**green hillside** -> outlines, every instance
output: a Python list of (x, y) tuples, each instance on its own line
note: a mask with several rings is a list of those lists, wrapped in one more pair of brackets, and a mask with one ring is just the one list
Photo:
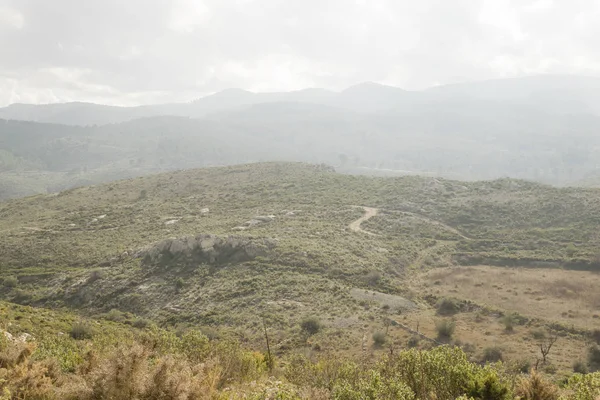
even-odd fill
[[(270, 163), (174, 172), (0, 203), (0, 260), (2, 279), (13, 283), (0, 286), (0, 296), (7, 301), (44, 307), (67, 307), (83, 315), (98, 318), (126, 313), (153, 321), (162, 326), (196, 327), (214, 335), (234, 335), (256, 348), (263, 346), (262, 317), (273, 330), (272, 346), (278, 355), (308, 348), (360, 357), (374, 332), (388, 330), (386, 321), (411, 321), (417, 316), (432, 323), (439, 318), (427, 314), (441, 297), (453, 296), (454, 289), (429, 286), (427, 272), (472, 265), (537, 268), (544, 274), (559, 269), (598, 270), (598, 237), (596, 228), (600, 217), (600, 202), (597, 189), (559, 189), (523, 181), (509, 180), (469, 183), (417, 177), (386, 178), (340, 175), (327, 167), (302, 164)], [(574, 320), (568, 315), (534, 315), (526, 329), (577, 322), (573, 346), (599, 324), (591, 315)], [(505, 311), (478, 302), (473, 311), (484, 310), (497, 325)], [(308, 341), (301, 322), (316, 318), (320, 328)], [(394, 329), (389, 335), (399, 343), (410, 338), (409, 331)], [(476, 359), (485, 349), (485, 343), (476, 343), (472, 351)], [(559, 366), (564, 371), (572, 361), (565, 358)], [(478, 300), (462, 294), (464, 300)]]

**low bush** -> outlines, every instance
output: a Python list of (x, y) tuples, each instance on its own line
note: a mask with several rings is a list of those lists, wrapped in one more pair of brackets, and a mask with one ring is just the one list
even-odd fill
[(457, 300), (449, 298), (442, 298), (437, 304), (437, 311), (438, 315), (446, 316), (450, 316), (455, 314), (460, 311), (460, 306)]
[(578, 360), (574, 362), (573, 367), (573, 371), (576, 373), (583, 374), (587, 374), (589, 371), (589, 369), (585, 362), (581, 361), (582, 360)]
[(319, 319), (315, 317), (311, 317), (304, 319), (301, 323), (301, 327), (303, 331), (310, 335), (313, 335), (317, 333), (322, 329), (322, 325)]
[(14, 276), (8, 276), (3, 279), (3, 285), (8, 288), (14, 288), (18, 286), (18, 278)]
[(70, 335), (73, 339), (80, 340), (90, 339), (93, 337), (94, 331), (91, 325), (86, 322), (80, 321), (75, 323), (74, 323), (70, 331)]
[(546, 338), (546, 332), (542, 329), (536, 329), (531, 332), (532, 337), (537, 340), (542, 340)]
[(438, 339), (447, 341), (447, 340), (451, 339), (454, 333), (455, 329), (455, 322), (451, 320), (443, 319), (444, 320), (439, 320), (435, 322), (436, 330), (438, 335)]
[(501, 349), (497, 347), (489, 347), (484, 349), (483, 354), (482, 361), (487, 363), (491, 362), (492, 363), (500, 361), (504, 360), (503, 359), (503, 353)]
[(383, 332), (377, 331), (379, 332), (375, 332), (372, 336), (373, 341), (375, 345), (375, 346), (380, 347), (384, 345), (386, 341), (386, 336), (384, 332)]
[(413, 348), (418, 347), (418, 346), (420, 342), (420, 338), (417, 336), (411, 336), (408, 340), (407, 345), (409, 348)]
[(518, 383), (515, 391), (518, 397), (519, 398), (525, 400), (557, 400), (559, 396), (558, 389), (555, 385), (545, 379), (533, 369), (529, 376), (521, 378)]
[(515, 319), (513, 315), (512, 314), (508, 314), (502, 317), (502, 323), (504, 326), (506, 332), (512, 332), (514, 331)]
[(588, 364), (590, 368), (591, 371), (596, 371), (600, 370), (600, 346), (596, 344), (596, 345), (591, 346), (588, 350)]

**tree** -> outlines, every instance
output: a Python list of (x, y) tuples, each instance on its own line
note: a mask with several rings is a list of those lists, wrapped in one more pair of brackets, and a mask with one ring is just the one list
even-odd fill
[(550, 352), (554, 344), (558, 339), (558, 334), (554, 332), (550, 334), (547, 338), (542, 339), (538, 342), (542, 358), (540, 361), (538, 358), (538, 363), (541, 361), (542, 365), (546, 364), (548, 355)]

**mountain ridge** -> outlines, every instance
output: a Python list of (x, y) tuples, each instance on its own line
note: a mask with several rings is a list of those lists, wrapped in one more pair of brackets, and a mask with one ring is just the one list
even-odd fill
[[(547, 84), (552, 81), (563, 82), (556, 86), (563, 89), (572, 89), (572, 82), (578, 82), (580, 90), (586, 89), (586, 96), (592, 96), (588, 91), (591, 82), (600, 89), (600, 78), (573, 75), (540, 75), (533, 76), (447, 84), (420, 90), (407, 90), (397, 87), (371, 82), (360, 83), (339, 91), (334, 91), (321, 88), (310, 88), (286, 92), (253, 92), (238, 88), (230, 88), (186, 102), (178, 103), (150, 104), (131, 107), (106, 105), (87, 102), (77, 102), (38, 104), (30, 104), (16, 103), (0, 108), (0, 118), (11, 119), (32, 120), (42, 122), (54, 122), (83, 125), (121, 122), (125, 120), (148, 116), (165, 115), (178, 115), (194, 117), (203, 117), (212, 112), (225, 110), (258, 102), (294, 101), (313, 102), (324, 105), (336, 105), (356, 111), (363, 107), (368, 112), (375, 112), (385, 110), (385, 105), (368, 108), (373, 99), (360, 99), (361, 96), (371, 96), (379, 102), (398, 101), (403, 105), (407, 102), (427, 102), (436, 101), (430, 96), (437, 95), (479, 98), (493, 98), (503, 86), (511, 86), (512, 90), (521, 86), (535, 85), (541, 82)], [(117, 115), (111, 115), (85, 118), (80, 116), (44, 114), (55, 110), (67, 112), (71, 108), (82, 108), (86, 110), (97, 108), (101, 111), (114, 110)], [(594, 98), (594, 105), (590, 110), (595, 113), (600, 112), (600, 100)], [(515, 99), (503, 94), (498, 99), (504, 101)], [(398, 100), (393, 96), (404, 96)], [(36, 110), (41, 110), (38, 114), (32, 113)], [(516, 99), (524, 97), (521, 93)], [(525, 92), (533, 90), (525, 88)], [(23, 114), (26, 110), (31, 114)]]

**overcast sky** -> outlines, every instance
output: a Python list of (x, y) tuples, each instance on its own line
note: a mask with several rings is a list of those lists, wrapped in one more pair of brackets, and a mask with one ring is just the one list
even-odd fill
[(15, 102), (40, 103), (64, 101), (86, 101), (126, 105), (190, 100), (228, 87), (238, 87), (256, 91), (290, 90), (311, 87), (323, 87), (337, 90), (362, 81), (375, 81), (413, 90), (439, 84), (542, 73), (571, 73), (600, 76), (600, 0), (246, 0), (0, 0), (0, 106)]

